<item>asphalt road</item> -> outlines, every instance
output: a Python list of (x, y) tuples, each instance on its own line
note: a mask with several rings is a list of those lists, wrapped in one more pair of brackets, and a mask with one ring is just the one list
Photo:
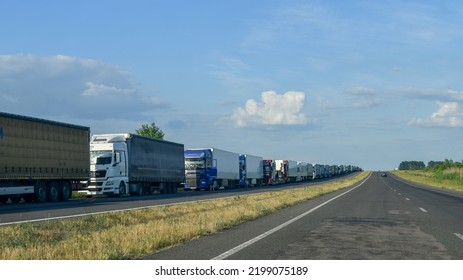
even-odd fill
[(396, 260), (405, 259), (420, 260), (463, 259), (463, 194), (436, 190), (417, 184), (407, 182), (392, 175), (381, 177), (380, 173), (375, 172), (362, 184), (320, 197), (219, 233), (204, 237), (164, 251), (147, 256), (144, 259), (165, 259), (182, 260), (218, 259), (273, 260), (281, 259), (292, 260), (316, 259), (327, 260), (338, 260), (374, 259)]
[(352, 173), (335, 177), (315, 180), (306, 182), (301, 182), (284, 185), (269, 186), (240, 189), (221, 190), (212, 192), (206, 191), (202, 191), (180, 192), (176, 194), (138, 196), (129, 196), (121, 198), (107, 197), (75, 199), (66, 202), (44, 203), (30, 203), (0, 204), (0, 226), (15, 223), (30, 222), (51, 219), (60, 219), (64, 217), (70, 217), (114, 211), (121, 211), (140, 208), (157, 206), (203, 200), (220, 198), (245, 194), (257, 193), (281, 189), (296, 188), (308, 185), (317, 184), (321, 182), (338, 180), (355, 175), (357, 173)]

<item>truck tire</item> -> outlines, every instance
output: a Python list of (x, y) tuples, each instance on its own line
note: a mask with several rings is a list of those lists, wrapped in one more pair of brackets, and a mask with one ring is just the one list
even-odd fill
[(37, 181), (35, 185), (35, 201), (41, 203), (46, 202), (48, 197), (46, 184), (42, 181)]
[(11, 194), (10, 199), (13, 203), (18, 203), (20, 202), (22, 198), (21, 195), (12, 195)]
[(145, 193), (145, 189), (143, 184), (141, 183), (135, 185), (135, 189), (129, 194), (133, 195), (132, 194), (136, 196), (143, 196)]
[(121, 197), (125, 196), (126, 194), (126, 187), (124, 182), (121, 182), (119, 186), (119, 192), (118, 196)]
[(52, 202), (56, 202), (59, 201), (59, 186), (57, 182), (53, 181), (52, 181), (50, 182), (49, 182), (47, 187), (48, 195), (48, 201)]
[(63, 201), (67, 201), (71, 198), (72, 194), (72, 189), (71, 184), (67, 181), (63, 181), (62, 183), (61, 181), (60, 192), (59, 200)]

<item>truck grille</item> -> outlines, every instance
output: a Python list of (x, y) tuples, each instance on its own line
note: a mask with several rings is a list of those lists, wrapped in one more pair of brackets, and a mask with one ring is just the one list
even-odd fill
[(95, 171), (91, 171), (90, 173), (91, 177), (96, 178), (98, 178), (105, 177), (107, 172), (105, 171), (107, 170), (99, 170)]
[(197, 181), (194, 177), (194, 179), (188, 179), (186, 180), (187, 184), (191, 187), (197, 187), (198, 183), (197, 185)]

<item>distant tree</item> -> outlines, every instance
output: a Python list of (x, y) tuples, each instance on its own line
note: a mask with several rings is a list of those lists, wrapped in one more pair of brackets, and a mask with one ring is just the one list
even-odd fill
[(421, 170), (425, 169), (425, 165), (424, 162), (420, 161), (402, 161), (399, 166), (399, 170)]
[(149, 125), (147, 124), (143, 124), (140, 129), (136, 130), (136, 134), (143, 136), (152, 138), (159, 139), (163, 140), (165, 135), (164, 134), (162, 130), (161, 130), (154, 122)]

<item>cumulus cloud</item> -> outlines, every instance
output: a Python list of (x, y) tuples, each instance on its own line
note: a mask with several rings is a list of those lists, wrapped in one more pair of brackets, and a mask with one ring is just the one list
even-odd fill
[(303, 107), (305, 99), (305, 94), (301, 92), (290, 91), (283, 94), (279, 95), (273, 91), (262, 92), (261, 97), (262, 101), (260, 103), (253, 99), (247, 100), (245, 106), (236, 108), (231, 118), (233, 120), (236, 127), (242, 127), (262, 125), (302, 125), (307, 123), (307, 118), (301, 111)]
[(43, 57), (23, 54), (0, 56), (0, 111), (36, 116), (45, 116), (49, 117), (62, 116), (70, 118), (93, 119), (117, 119), (134, 120), (142, 118), (143, 114), (159, 108), (165, 105), (157, 99), (142, 93), (138, 84), (128, 72), (118, 67), (96, 60), (60, 55)]
[(440, 108), (435, 112), (428, 118), (422, 119), (418, 118), (411, 121), (408, 123), (413, 125), (428, 126), (454, 127), (463, 127), (463, 113), (460, 109), (458, 102), (437, 102)]

